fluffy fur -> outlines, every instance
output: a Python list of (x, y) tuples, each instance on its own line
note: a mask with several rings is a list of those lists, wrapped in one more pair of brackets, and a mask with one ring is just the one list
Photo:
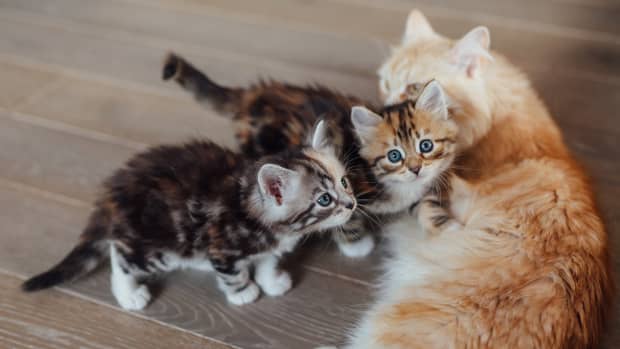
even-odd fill
[[(438, 83), (416, 85), (415, 98), (376, 114), (370, 110), (356, 105), (367, 104), (356, 98), (340, 94), (323, 87), (302, 87), (276, 82), (264, 82), (245, 88), (232, 88), (220, 86), (179, 56), (172, 54), (167, 57), (163, 70), (163, 79), (173, 79), (198, 99), (221, 112), (233, 115), (241, 149), (250, 156), (259, 156), (298, 146), (308, 136), (309, 128), (319, 116), (330, 123), (332, 145), (347, 165), (349, 176), (360, 206), (354, 217), (335, 237), (341, 250), (345, 255), (355, 257), (364, 256), (372, 250), (374, 242), (368, 231), (378, 229), (376, 222), (403, 212), (422, 197), (454, 159), (455, 152), (456, 126), (447, 113), (446, 97)], [(388, 161), (387, 154), (394, 149), (398, 150), (403, 159), (395, 162)], [(431, 151), (420, 153), (420, 141), (436, 142)], [(424, 96), (417, 101), (417, 95)]]
[(281, 255), (292, 250), (303, 234), (331, 229), (346, 223), (357, 205), (351, 188), (344, 186), (345, 170), (327, 144), (325, 123), (319, 122), (312, 138), (312, 146), (261, 159), (256, 163), (209, 142), (196, 141), (180, 146), (159, 146), (137, 155), (105, 182), (104, 189), (79, 243), (67, 257), (50, 270), (23, 283), (24, 291), (39, 290), (78, 278), (92, 270), (109, 254), (111, 263), (111, 289), (119, 304), (125, 309), (136, 310), (144, 308), (151, 299), (149, 290), (142, 280), (153, 274), (183, 268), (216, 271), (218, 284), (231, 303), (239, 305), (254, 301), (261, 292), (250, 276), (250, 265), (255, 264), (255, 280), (266, 294), (273, 296), (284, 294), (291, 286), (290, 275), (278, 268)]
[(523, 74), (500, 55), (489, 51), (490, 37), (487, 28), (477, 27), (456, 42), (436, 34), (421, 13), (414, 10), (409, 17), (403, 41), (379, 71), (382, 96), (389, 103), (406, 98), (411, 84), (437, 79), (444, 87), (451, 102), (450, 111), (459, 128), (457, 147), (463, 152), (455, 166), (457, 176), (452, 176), (448, 191), (425, 198), (410, 216), (388, 227), (393, 256), (385, 266), (387, 274), (378, 300), (367, 313), (352, 337), (348, 348), (588, 348), (597, 345), (612, 294), (605, 229), (596, 208), (587, 176), (568, 152), (558, 128)]

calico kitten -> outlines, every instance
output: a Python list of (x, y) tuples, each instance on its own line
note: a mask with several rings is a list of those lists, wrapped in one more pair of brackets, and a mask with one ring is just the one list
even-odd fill
[(276, 82), (264, 82), (245, 88), (231, 88), (220, 86), (179, 56), (170, 54), (164, 65), (162, 78), (175, 80), (185, 89), (192, 93), (198, 101), (203, 102), (221, 112), (232, 114), (238, 131), (237, 135), (241, 148), (245, 153), (255, 156), (268, 154), (299, 145), (319, 115), (330, 122), (334, 143), (341, 158), (346, 162), (350, 178), (359, 203), (359, 209), (343, 230), (335, 235), (340, 249), (345, 255), (354, 257), (367, 255), (374, 246), (373, 237), (366, 232), (378, 229), (375, 221), (387, 219), (384, 215), (394, 215), (403, 211), (419, 200), (453, 160), (455, 153), (453, 145), (457, 129), (447, 113), (447, 102), (441, 87), (435, 82), (417, 86), (418, 90), (410, 90), (411, 100), (385, 110), (379, 115), (363, 107), (354, 107), (365, 103), (357, 98), (340, 94), (323, 87), (302, 87)]
[(218, 283), (230, 303), (240, 305), (254, 301), (261, 293), (250, 277), (249, 266), (255, 261), (255, 280), (266, 294), (274, 296), (283, 294), (292, 286), (288, 272), (278, 270), (278, 261), (283, 253), (292, 251), (301, 236), (314, 231), (323, 231), (346, 223), (356, 208), (356, 201), (345, 176), (345, 169), (335, 156), (327, 135), (326, 124), (319, 121), (313, 134), (312, 145), (255, 161), (244, 161), (244, 157), (206, 141), (194, 141), (181, 146), (159, 146), (137, 155), (105, 182), (103, 195), (99, 199), (77, 246), (57, 265), (48, 271), (25, 282), (22, 289), (32, 291), (54, 286), (74, 279), (92, 270), (109, 254), (111, 261), (111, 285), (113, 294), (122, 308), (134, 310), (145, 308), (151, 297), (148, 288), (140, 280), (154, 273), (188, 267), (203, 270), (216, 270)]

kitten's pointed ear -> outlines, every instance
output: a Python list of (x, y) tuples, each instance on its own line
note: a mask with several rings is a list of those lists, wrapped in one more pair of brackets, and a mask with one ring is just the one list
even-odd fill
[(437, 80), (432, 80), (425, 86), (417, 100), (415, 106), (416, 110), (423, 110), (443, 120), (447, 120), (449, 118), (447, 98), (441, 86)]
[(368, 109), (362, 106), (353, 106), (351, 114), (351, 120), (354, 127), (356, 131), (363, 141), (372, 137), (376, 128), (383, 120), (381, 117)]
[(351, 120), (353, 124), (356, 129), (373, 128), (379, 125), (383, 120), (380, 116), (363, 106), (353, 106), (351, 114)]
[(479, 68), (483, 62), (487, 61), (492, 62), (493, 58), (489, 51), (490, 45), (490, 34), (489, 29), (483, 26), (480, 26), (473, 29), (457, 42), (452, 50), (452, 59), (454, 63), (466, 72), (469, 77), (473, 77), (478, 72)]
[(409, 44), (418, 41), (433, 38), (438, 36), (433, 29), (429, 22), (423, 14), (417, 9), (413, 9), (409, 14), (407, 19), (406, 26), (402, 41), (403, 44)]
[(319, 151), (324, 151), (332, 146), (331, 145), (328, 133), (328, 123), (324, 120), (320, 120), (315, 126), (313, 130), (311, 141), (311, 145), (314, 150)]
[(261, 166), (257, 176), (259, 186), (261, 193), (274, 201), (277, 206), (282, 205), (284, 198), (286, 198), (288, 193), (291, 189), (291, 185), (294, 179), (298, 174), (296, 172), (277, 165), (268, 163)]

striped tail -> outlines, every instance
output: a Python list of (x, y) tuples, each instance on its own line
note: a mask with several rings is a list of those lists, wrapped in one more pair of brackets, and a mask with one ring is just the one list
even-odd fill
[(89, 224), (82, 235), (80, 243), (59, 263), (51, 269), (24, 282), (21, 287), (23, 291), (29, 292), (36, 291), (52, 287), (67, 282), (72, 281), (88, 273), (96, 268), (104, 259), (107, 255), (108, 247), (108, 243), (105, 239), (108, 231), (109, 221), (106, 215), (101, 210), (97, 210), (91, 215)]
[(234, 113), (238, 110), (243, 90), (221, 86), (213, 81), (200, 71), (181, 57), (173, 53), (169, 53), (164, 62), (162, 73), (163, 80), (168, 80), (173, 79), (186, 90), (194, 95), (195, 99), (201, 103), (214, 107), (218, 112), (225, 112)]

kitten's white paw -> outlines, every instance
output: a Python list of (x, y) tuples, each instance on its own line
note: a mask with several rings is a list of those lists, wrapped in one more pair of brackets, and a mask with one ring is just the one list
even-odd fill
[(227, 294), (227, 299), (231, 304), (238, 305), (242, 305), (254, 302), (260, 294), (260, 290), (257, 285), (252, 282), (250, 282), (244, 289), (238, 292), (232, 293)]
[(353, 258), (358, 258), (367, 256), (373, 249), (375, 245), (374, 239), (371, 235), (367, 235), (362, 238), (356, 241), (352, 242), (339, 241), (338, 244), (340, 250), (345, 256)]
[(115, 292), (116, 299), (121, 307), (127, 310), (140, 310), (144, 309), (151, 299), (151, 295), (146, 285), (141, 285), (134, 289), (127, 288), (121, 292)]
[(284, 294), (291, 289), (292, 285), (292, 281), (289, 273), (284, 271), (279, 272), (270, 273), (261, 277), (256, 280), (259, 284), (264, 292), (270, 296), (279, 296)]

